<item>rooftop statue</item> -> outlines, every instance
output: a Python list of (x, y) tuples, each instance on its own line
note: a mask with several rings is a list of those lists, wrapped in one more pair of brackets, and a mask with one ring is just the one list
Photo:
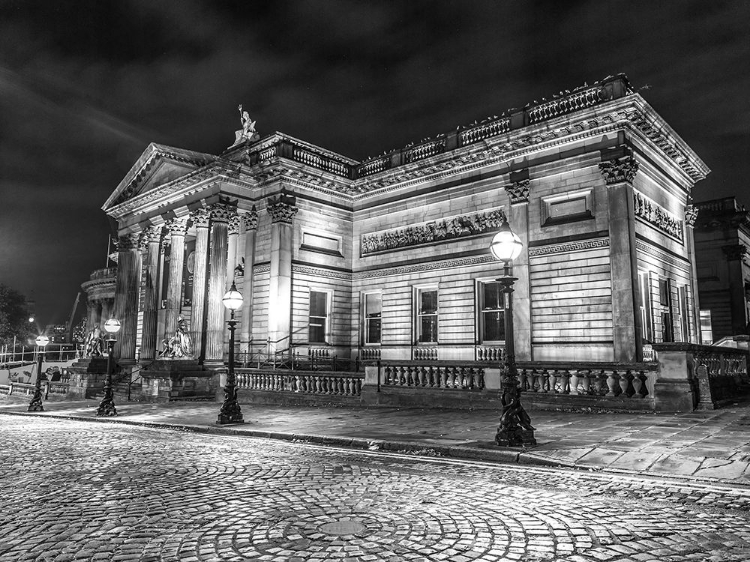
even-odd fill
[(236, 137), (233, 146), (244, 141), (253, 141), (257, 140), (261, 137), (255, 129), (255, 125), (256, 121), (251, 120), (247, 111), (243, 111), (242, 103), (238, 107), (241, 119), (242, 129), (235, 132)]

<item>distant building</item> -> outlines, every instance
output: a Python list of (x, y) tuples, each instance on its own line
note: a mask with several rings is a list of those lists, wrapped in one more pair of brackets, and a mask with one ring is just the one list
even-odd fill
[(712, 333), (710, 337), (714, 342), (725, 337), (747, 334), (750, 317), (750, 241), (750, 213), (733, 196), (695, 204), (699, 214), (695, 226), (695, 240), (700, 306), (705, 316), (704, 324), (710, 324)]
[(92, 272), (88, 281), (84, 282), (81, 286), (86, 296), (86, 305), (87, 309), (85, 326), (83, 334), (78, 334), (76, 339), (84, 338), (96, 327), (103, 331), (103, 324), (112, 314), (115, 295), (115, 282), (117, 271), (117, 267), (110, 267), (96, 270)]

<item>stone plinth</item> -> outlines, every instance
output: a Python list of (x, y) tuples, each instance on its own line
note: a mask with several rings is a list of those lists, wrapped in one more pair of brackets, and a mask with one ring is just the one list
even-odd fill
[(142, 398), (146, 401), (163, 402), (183, 400), (214, 400), (218, 382), (216, 373), (206, 369), (195, 360), (156, 360), (146, 369), (141, 371), (142, 383)]

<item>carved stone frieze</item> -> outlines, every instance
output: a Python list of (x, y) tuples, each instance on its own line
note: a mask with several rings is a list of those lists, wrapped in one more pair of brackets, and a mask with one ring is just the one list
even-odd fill
[(197, 228), (208, 228), (210, 219), (211, 217), (210, 212), (207, 208), (201, 207), (194, 210), (190, 213), (190, 217), (194, 226)]
[(688, 204), (685, 209), (685, 222), (689, 227), (694, 227), (696, 221), (699, 213), (699, 209), (694, 205)]
[(681, 269), (686, 272), (690, 272), (691, 268), (690, 263), (685, 257), (680, 259), (671, 254), (657, 248), (640, 240), (636, 240), (636, 247), (639, 252), (645, 253), (673, 266)]
[(529, 248), (529, 258), (533, 257), (557, 254), (564, 254), (575, 251), (584, 250), (588, 250), (600, 248), (605, 248), (609, 246), (609, 238), (601, 238), (599, 239), (585, 240), (569, 242), (538, 247)]
[(185, 236), (187, 232), (187, 220), (184, 218), (175, 218), (170, 220), (165, 223), (165, 228), (171, 236)]
[(530, 189), (529, 185), (531, 180), (525, 179), (504, 187), (509, 196), (511, 204), (523, 203), (528, 202)]
[(218, 222), (229, 223), (232, 217), (236, 216), (237, 212), (236, 207), (228, 205), (225, 203), (215, 203), (209, 207), (211, 220), (214, 222)]
[(251, 230), (256, 230), (258, 223), (258, 214), (255, 206), (254, 205), (250, 211), (241, 215), (244, 225), (246, 231)]
[(683, 241), (683, 231), (682, 222), (660, 206), (639, 192), (634, 190), (633, 194), (634, 200), (634, 210), (635, 216), (645, 221), (657, 229), (675, 238), (681, 242)]
[(299, 210), (296, 206), (296, 198), (285, 193), (281, 193), (277, 198), (269, 198), (267, 201), (267, 210), (271, 216), (272, 223), (280, 222), (291, 223), (294, 216)]
[(722, 250), (726, 256), (728, 261), (733, 261), (742, 260), (747, 253), (747, 247), (743, 244), (736, 244), (734, 245), (730, 245), (722, 246)]
[(631, 155), (627, 155), (614, 160), (602, 162), (598, 165), (607, 185), (623, 182), (633, 183), (632, 182), (639, 168), (639, 162)]
[(489, 211), (476, 213), (468, 215), (457, 216), (408, 227), (361, 235), (361, 252), (363, 256), (376, 252), (393, 250), (422, 244), (474, 235), (497, 229), (507, 220), (502, 208)]
[(495, 258), (489, 252), (485, 255), (432, 262), (403, 266), (386, 268), (361, 272), (353, 273), (353, 279), (368, 279), (372, 278), (393, 276), (425, 271), (444, 270), (454, 268), (465, 267), (492, 262), (496, 263)]

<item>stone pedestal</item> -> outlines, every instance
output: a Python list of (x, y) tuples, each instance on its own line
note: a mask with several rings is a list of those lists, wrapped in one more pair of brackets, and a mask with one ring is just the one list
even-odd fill
[(145, 401), (164, 402), (182, 400), (214, 400), (217, 386), (216, 376), (213, 371), (205, 369), (195, 360), (157, 360), (152, 363), (147, 370), (141, 371), (142, 383), (142, 396)]

